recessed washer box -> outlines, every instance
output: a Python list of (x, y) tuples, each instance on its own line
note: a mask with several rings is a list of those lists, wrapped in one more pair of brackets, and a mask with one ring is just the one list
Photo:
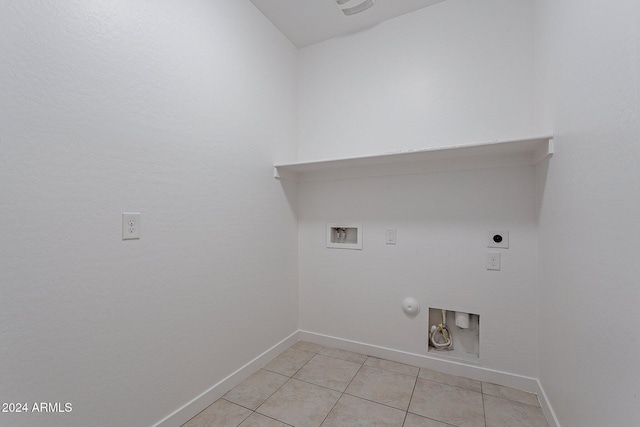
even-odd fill
[(362, 224), (348, 223), (326, 223), (326, 244), (327, 248), (351, 249), (362, 250)]

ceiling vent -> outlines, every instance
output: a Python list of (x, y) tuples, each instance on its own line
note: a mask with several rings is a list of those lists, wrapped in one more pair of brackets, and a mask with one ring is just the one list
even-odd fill
[(375, 4), (375, 0), (363, 0), (365, 1), (357, 0), (335, 0), (338, 7), (343, 13), (344, 15), (349, 16), (357, 14), (362, 12), (374, 6)]

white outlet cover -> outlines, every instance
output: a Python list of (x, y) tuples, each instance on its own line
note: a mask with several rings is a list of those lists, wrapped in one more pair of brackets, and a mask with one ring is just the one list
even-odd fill
[(122, 240), (140, 239), (141, 235), (141, 213), (122, 213)]
[(499, 252), (488, 252), (487, 255), (486, 264), (486, 268), (487, 270), (491, 270), (500, 271), (501, 269), (500, 265), (501, 257)]
[(396, 229), (387, 229), (386, 232), (386, 244), (389, 245), (396, 245)]
[[(489, 230), (487, 234), (487, 247), (492, 248), (498, 248), (509, 249), (509, 230)], [(497, 239), (496, 236), (501, 236)], [(496, 241), (498, 239), (501, 241)]]

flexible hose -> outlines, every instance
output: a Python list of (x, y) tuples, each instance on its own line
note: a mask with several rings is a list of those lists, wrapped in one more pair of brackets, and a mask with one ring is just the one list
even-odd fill
[(430, 333), (430, 341), (434, 348), (439, 349), (443, 349), (450, 348), (452, 344), (449, 331), (447, 327), (445, 326), (440, 327), (440, 326), (435, 327), (434, 324), (435, 329)]
[(446, 310), (442, 310), (442, 319), (440, 325), (433, 325), (430, 330), (429, 339), (434, 348), (438, 350), (443, 349), (450, 348), (452, 345), (451, 335), (447, 327), (445, 326), (446, 322)]

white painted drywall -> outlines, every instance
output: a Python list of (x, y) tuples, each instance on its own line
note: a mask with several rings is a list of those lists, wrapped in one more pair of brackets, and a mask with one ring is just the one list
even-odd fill
[[(299, 183), (300, 326), (303, 330), (419, 354), (426, 354), (428, 306), (480, 313), (480, 366), (520, 375), (535, 376), (537, 370), (536, 283), (537, 250), (534, 168), (522, 167)], [(489, 0), (481, 2), (449, 1), (388, 21), (366, 31), (300, 50), (299, 100), (300, 108), (299, 159), (337, 157), (486, 140), (533, 133), (533, 5), (528, 1)], [(343, 221), (363, 223), (363, 251), (326, 249), (324, 239), (324, 223)], [(489, 272), (485, 269), (487, 229), (510, 229), (512, 246), (502, 254), (502, 272)], [(405, 296), (417, 297), (424, 311), (414, 320), (406, 318), (400, 307)], [(384, 245), (385, 229), (397, 228), (397, 246)]]
[[(300, 326), (302, 330), (423, 355), (427, 355), (428, 306), (480, 314), (480, 366), (506, 372), (534, 377), (536, 370), (536, 311), (535, 307), (537, 251), (536, 241), (534, 168), (530, 165), (521, 167), (328, 181), (301, 182), (299, 198)], [(325, 247), (325, 222), (356, 221), (363, 224), (363, 250), (330, 249)], [(502, 228), (510, 230), (510, 248), (502, 251), (502, 271), (486, 271), (487, 230)], [(416, 297), (423, 309), (414, 320), (405, 316), (400, 305), (406, 296)], [(397, 229), (397, 245), (385, 245), (385, 229)]]
[[(0, 2), (0, 279), (0, 402), (71, 402), (71, 414), (0, 414), (0, 424), (15, 426), (150, 426), (297, 330), (297, 239), (295, 183), (280, 184), (272, 178), (272, 163), (295, 158), (296, 108), (296, 49), (247, 1), (226, 0), (178, 2), (111, 0), (107, 2), (7, 0)], [(122, 211), (142, 212), (142, 240), (121, 241)]]
[(528, 0), (448, 0), (433, 6), (387, 21), (359, 33), (326, 41), (300, 50), (299, 98), (300, 102), (299, 160), (308, 160), (370, 154), (525, 136), (533, 133), (533, 42), (532, 3)]
[(539, 194), (539, 246), (540, 356), (539, 379), (562, 426), (636, 426), (640, 417), (640, 343), (638, 339), (640, 294), (640, 81), (640, 4), (634, 0), (617, 0), (605, 3), (597, 2), (536, 0), (536, 40), (538, 109), (540, 125), (552, 127), (555, 133), (556, 155), (538, 168)]

